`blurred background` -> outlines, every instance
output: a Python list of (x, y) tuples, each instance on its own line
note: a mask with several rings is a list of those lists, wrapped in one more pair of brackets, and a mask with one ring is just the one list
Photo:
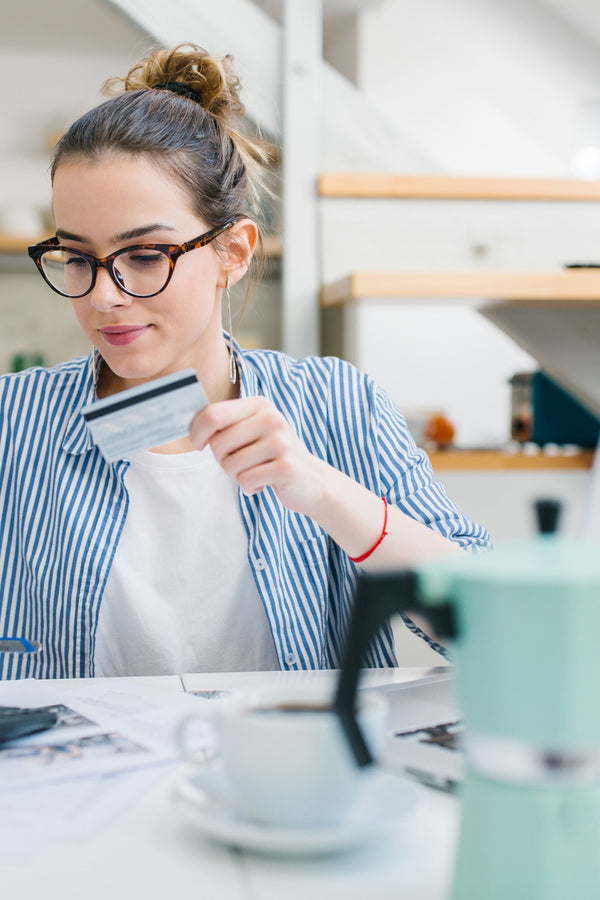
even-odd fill
[[(528, 532), (530, 498), (548, 492), (566, 501), (566, 530), (577, 530), (584, 515), (600, 412), (600, 276), (593, 267), (600, 264), (600, 5), (590, 0), (418, 0), (170, 0), (169, 4), (145, 0), (23, 0), (3, 6), (0, 40), (0, 373), (89, 353), (68, 303), (47, 289), (26, 254), (27, 245), (53, 233), (48, 162), (53, 144), (73, 119), (102, 100), (101, 85), (153, 48), (191, 41), (218, 55), (233, 54), (244, 85), (248, 129), (259, 132), (273, 145), (273, 184), (278, 196), (264, 206), (268, 252), (265, 274), (236, 330), (242, 345), (282, 349), (294, 355), (333, 353), (349, 359), (376, 379), (405, 413), (416, 439), (428, 450), (437, 473), (466, 512), (488, 524), (496, 540)], [(235, 300), (240, 311), (246, 290), (239, 287)]]

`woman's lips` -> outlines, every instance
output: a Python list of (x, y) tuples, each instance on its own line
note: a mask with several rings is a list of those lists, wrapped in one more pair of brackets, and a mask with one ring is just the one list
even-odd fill
[(99, 329), (106, 341), (110, 344), (119, 346), (131, 343), (147, 331), (151, 327), (148, 325), (142, 326), (109, 326)]

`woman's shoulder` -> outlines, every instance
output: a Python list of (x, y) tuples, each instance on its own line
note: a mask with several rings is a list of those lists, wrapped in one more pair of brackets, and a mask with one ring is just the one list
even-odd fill
[(249, 351), (242, 358), (243, 394), (264, 396), (278, 408), (309, 445), (313, 442), (342, 443), (367, 441), (379, 417), (379, 390), (369, 377), (349, 363), (336, 357), (309, 356), (301, 359), (293, 359), (285, 354), (273, 351)]
[(301, 358), (294, 358), (280, 351), (259, 349), (261, 350), (241, 350), (242, 362), (249, 376), (257, 378), (260, 382), (282, 387), (290, 383), (303, 384), (313, 387), (320, 386), (329, 389), (338, 383), (349, 382), (364, 385), (366, 389), (373, 386), (372, 379), (349, 362), (333, 356), (322, 356), (312, 355)]
[(43, 392), (49, 401), (54, 396), (60, 396), (66, 389), (77, 394), (77, 386), (83, 387), (89, 377), (89, 357), (83, 357), (63, 362), (50, 367), (32, 367), (19, 372), (0, 375), (0, 395), (7, 399), (18, 395), (28, 396), (33, 400), (37, 394)]

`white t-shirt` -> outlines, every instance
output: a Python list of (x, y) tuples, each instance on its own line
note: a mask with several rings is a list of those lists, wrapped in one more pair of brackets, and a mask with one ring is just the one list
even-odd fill
[(131, 503), (101, 604), (95, 646), (95, 675), (100, 676), (171, 674), (199, 672), (271, 670), (279, 668), (271, 632), (247, 557), (247, 535), (240, 514), (236, 485), (217, 464), (209, 447), (202, 451), (179, 454), (136, 453), (124, 478)]

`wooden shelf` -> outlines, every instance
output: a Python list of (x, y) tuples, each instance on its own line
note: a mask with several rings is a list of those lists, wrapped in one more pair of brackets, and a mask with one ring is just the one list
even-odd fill
[(478, 177), (443, 175), (376, 173), (348, 173), (324, 173), (319, 177), (318, 188), (321, 197), (389, 199), (444, 199), (499, 200), (569, 201), (600, 201), (600, 181), (586, 181), (574, 179)]
[(428, 451), (428, 456), (435, 471), (450, 470), (476, 471), (487, 470), (547, 470), (558, 469), (563, 470), (584, 469), (591, 469), (594, 457), (594, 450), (583, 450), (576, 454), (570, 455), (566, 454), (554, 455), (542, 453), (531, 455), (524, 453), (512, 453), (494, 450), (450, 450)]
[(523, 272), (482, 270), (470, 271), (359, 271), (329, 285), (324, 286), (321, 292), (321, 306), (326, 307), (340, 305), (356, 300), (366, 299), (439, 298), (487, 299), (526, 302), (578, 302), (586, 304), (600, 304), (600, 269), (567, 269), (554, 272)]

